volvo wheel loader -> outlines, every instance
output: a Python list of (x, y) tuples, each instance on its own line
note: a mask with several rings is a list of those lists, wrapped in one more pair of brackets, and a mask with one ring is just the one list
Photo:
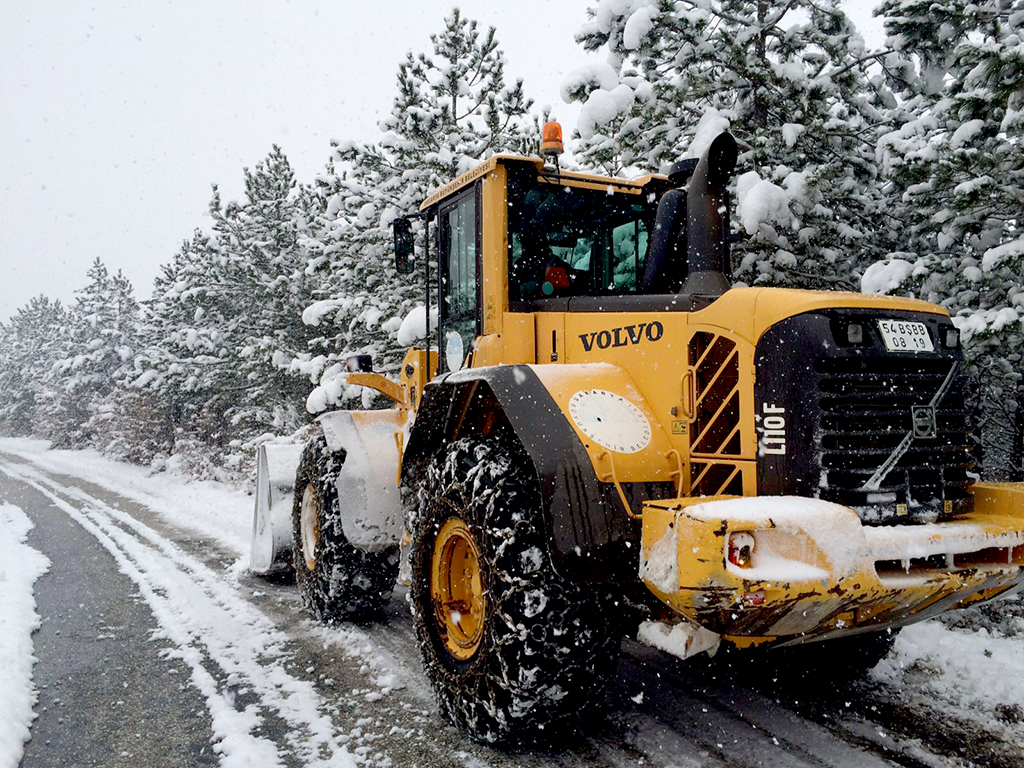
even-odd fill
[[(303, 447), (263, 451), (254, 533), (254, 570), (293, 563), (305, 604), (321, 619), (365, 618), (388, 600), (396, 580), (403, 535), (410, 557), (409, 595), (424, 665), (444, 717), (484, 742), (533, 739), (577, 722), (614, 673), (624, 631), (679, 658), (721, 651), (816, 665), (819, 673), (856, 674), (881, 659), (901, 626), (959, 607), (1019, 591), (1024, 583), (1024, 485), (977, 482), (964, 405), (963, 356), (957, 330), (944, 308), (905, 298), (767, 288), (730, 288), (728, 182), (738, 157), (734, 139), (722, 133), (698, 161), (681, 161), (669, 173), (630, 180), (559, 170), (559, 135), (547, 135), (541, 157), (494, 156), (429, 196), (418, 214), (395, 223), (397, 269), (424, 269), (426, 301), (439, 309), (438, 325), (421, 348), (409, 349), (396, 381), (372, 372), (365, 358), (352, 358), (347, 382), (373, 388), (394, 402), (391, 410), (328, 413), (319, 418), (319, 433)], [(424, 249), (414, 258), (413, 217)]]

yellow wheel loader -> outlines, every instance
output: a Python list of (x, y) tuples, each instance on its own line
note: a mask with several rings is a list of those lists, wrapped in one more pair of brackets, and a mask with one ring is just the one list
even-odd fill
[[(784, 657), (792, 668), (804, 660), (841, 677), (865, 670), (887, 653), (898, 628), (947, 610), (1019, 591), (1024, 580), (1024, 484), (977, 483), (965, 415), (960, 336), (944, 308), (905, 298), (730, 286), (728, 182), (738, 157), (734, 139), (722, 133), (698, 161), (681, 161), (668, 174), (627, 180), (559, 170), (557, 135), (545, 137), (541, 157), (496, 156), (430, 195), (417, 215), (395, 223), (396, 268), (424, 270), (427, 303), (436, 302), (440, 320), (423, 348), (409, 349), (397, 381), (371, 372), (366, 359), (352, 359), (347, 382), (376, 389), (395, 402), (393, 410), (328, 414), (319, 418), (321, 432), (304, 450), (296, 482), (271, 467), (289, 464), (264, 453), (253, 536), (261, 571), (292, 561), (307, 605), (321, 618), (366, 615), (387, 601), (396, 579), (399, 542), (407, 536), (414, 621), (424, 663), (443, 715), (481, 741), (529, 740), (577, 724), (613, 674), (623, 633), (682, 658), (708, 651)], [(426, 249), (415, 258), (413, 218)], [(642, 614), (630, 626), (625, 605)]]

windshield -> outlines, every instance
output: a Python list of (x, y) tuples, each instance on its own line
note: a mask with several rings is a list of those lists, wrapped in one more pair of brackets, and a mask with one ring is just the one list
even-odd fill
[(656, 210), (652, 195), (621, 192), (612, 187), (597, 189), (567, 186), (538, 180), (524, 189), (510, 188), (509, 198), (510, 300), (529, 300), (553, 296), (618, 295), (636, 293), (643, 274), (644, 262)]

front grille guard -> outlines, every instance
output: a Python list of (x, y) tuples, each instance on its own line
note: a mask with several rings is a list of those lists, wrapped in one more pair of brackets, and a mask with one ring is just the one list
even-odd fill
[(820, 498), (853, 507), (865, 522), (927, 521), (952, 517), (970, 510), (969, 472), (974, 466), (964, 401), (964, 376), (957, 361), (948, 359), (868, 358), (823, 358), (815, 361), (820, 414), (815, 440), (820, 448)]

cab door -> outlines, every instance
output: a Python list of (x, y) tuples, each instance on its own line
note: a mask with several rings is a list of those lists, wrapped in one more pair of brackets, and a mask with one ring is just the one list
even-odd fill
[(481, 331), (480, 224), (479, 185), (474, 186), (439, 209), (440, 224), (439, 231), (440, 246), (439, 253), (440, 300), (439, 304), (441, 365), (443, 371), (455, 371), (469, 366), (474, 341)]

